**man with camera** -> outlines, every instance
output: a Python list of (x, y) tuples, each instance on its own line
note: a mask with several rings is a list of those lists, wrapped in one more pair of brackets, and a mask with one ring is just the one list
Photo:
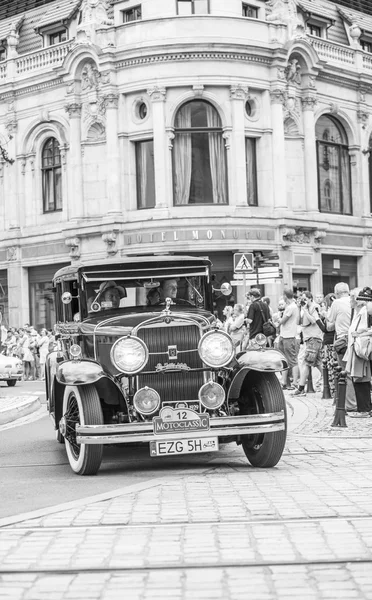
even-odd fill
[(291, 395), (296, 396), (305, 395), (305, 385), (309, 375), (311, 368), (315, 367), (319, 370), (322, 377), (322, 359), (321, 354), (323, 334), (316, 321), (319, 319), (318, 305), (314, 303), (312, 293), (308, 291), (304, 291), (301, 295), (300, 304), (301, 309), (300, 322), (302, 329), (303, 342), (305, 346), (304, 360), (300, 370), (300, 379), (298, 389)]
[[(285, 303), (283, 311), (279, 309), (279, 316), (275, 323), (280, 328), (278, 348), (286, 358), (290, 369), (292, 369), (293, 384), (297, 387), (299, 376), (298, 358), (299, 346), (297, 339), (297, 329), (299, 321), (299, 311), (294, 298), (294, 292), (290, 289), (285, 289), (283, 293), (283, 299)], [(282, 372), (282, 385), (283, 389), (294, 389), (288, 386), (288, 371)]]

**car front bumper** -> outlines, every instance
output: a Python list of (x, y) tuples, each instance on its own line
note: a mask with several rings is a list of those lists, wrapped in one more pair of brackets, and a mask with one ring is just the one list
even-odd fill
[(182, 439), (205, 438), (212, 435), (220, 438), (245, 435), (271, 433), (286, 430), (286, 418), (283, 410), (279, 412), (255, 415), (211, 418), (210, 429), (190, 432), (154, 434), (152, 422), (136, 422), (121, 424), (93, 425), (76, 425), (76, 440), (78, 444), (121, 444), (138, 442), (147, 443), (155, 441), (163, 441), (175, 439)]
[(22, 380), (23, 375), (23, 371), (22, 373), (16, 373), (9, 371), (5, 371), (7, 372), (2, 371), (1, 373), (0, 371), (0, 380), (4, 380), (2, 381), (9, 380), (15, 380), (19, 381)]

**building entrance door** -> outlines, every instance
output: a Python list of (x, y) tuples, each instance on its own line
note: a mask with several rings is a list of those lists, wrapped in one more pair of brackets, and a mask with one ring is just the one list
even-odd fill
[(310, 274), (297, 273), (293, 273), (293, 290), (295, 295), (302, 292), (306, 290), (310, 291)]

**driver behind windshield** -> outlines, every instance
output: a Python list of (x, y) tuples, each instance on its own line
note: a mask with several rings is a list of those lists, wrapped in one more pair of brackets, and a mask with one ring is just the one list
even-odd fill
[(177, 297), (178, 289), (178, 284), (176, 278), (168, 279), (162, 281), (159, 289), (161, 296), (160, 303), (164, 303), (166, 298), (171, 298), (174, 304), (178, 304), (191, 305), (191, 302)]

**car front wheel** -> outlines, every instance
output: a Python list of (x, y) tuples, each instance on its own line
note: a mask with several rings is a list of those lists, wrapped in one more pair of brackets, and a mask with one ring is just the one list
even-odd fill
[(279, 461), (284, 450), (286, 439), (286, 407), (285, 398), (279, 381), (274, 373), (267, 373), (251, 372), (245, 383), (240, 400), (241, 414), (257, 414), (284, 411), (285, 423), (285, 429), (277, 432), (242, 436), (242, 444), (245, 454), (249, 461), (254, 467), (267, 468), (275, 466)]
[(66, 386), (63, 401), (63, 416), (61, 420), (63, 424), (66, 451), (71, 468), (76, 474), (83, 475), (95, 475), (98, 471), (102, 461), (103, 449), (103, 445), (95, 445), (77, 444), (76, 439), (76, 425), (100, 425), (104, 423), (102, 410), (98, 394), (96, 388), (92, 385), (88, 385), (83, 387), (71, 386)]
[(7, 380), (7, 385), (10, 387), (14, 387), (16, 384), (17, 380), (15, 379), (10, 379), (12, 380)]

